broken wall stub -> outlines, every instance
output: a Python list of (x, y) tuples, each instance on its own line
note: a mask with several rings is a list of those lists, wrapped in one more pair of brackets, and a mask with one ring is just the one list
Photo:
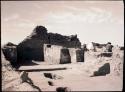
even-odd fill
[(12, 63), (16, 62), (17, 60), (17, 49), (16, 45), (9, 43), (8, 43), (4, 45), (2, 49), (2, 51), (6, 59), (10, 61)]
[(60, 55), (62, 47), (63, 46), (52, 45), (48, 44), (44, 44), (44, 56), (45, 62), (48, 62), (50, 64), (59, 64), (60, 62)]
[(23, 61), (24, 60), (29, 60), (44, 61), (44, 44), (49, 44), (63, 46), (69, 48), (77, 48), (81, 47), (81, 43), (77, 37), (77, 35), (71, 36), (64, 36), (60, 34), (54, 33), (47, 33), (47, 29), (43, 26), (37, 26), (33, 31), (30, 36), (29, 36), (20, 43), (19, 43), (17, 47), (18, 59)]

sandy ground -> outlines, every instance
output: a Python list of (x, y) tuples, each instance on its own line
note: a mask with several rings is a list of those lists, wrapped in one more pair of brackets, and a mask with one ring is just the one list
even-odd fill
[[(97, 58), (97, 56), (96, 55), (100, 52), (90, 52), (90, 51), (85, 53), (85, 60), (84, 64), (83, 62), (68, 64), (61, 65), (69, 68), (65, 70), (47, 71), (38, 71), (28, 72), (29, 78), (31, 78), (31, 79), (35, 85), (35, 86), (39, 87), (42, 91), (56, 91), (56, 88), (59, 87), (68, 87), (72, 90), (70, 91), (122, 91), (123, 81), (123, 51), (122, 51), (115, 49), (112, 57), (105, 57)], [(30, 84), (26, 83), (20, 83), (20, 72), (16, 72), (10, 68), (8, 61), (3, 58), (2, 61), (2, 90), (7, 91), (35, 91), (38, 89), (33, 88)], [(111, 63), (110, 64), (110, 68), (111, 72), (105, 76), (100, 76), (90, 77), (93, 73), (93, 71), (97, 70), (100, 66), (106, 63), (107, 62)], [(62, 77), (60, 78), (62, 79), (54, 79), (46, 78), (43, 73), (50, 73), (55, 74)], [(40, 67), (44, 66), (48, 66), (47, 65), (42, 63), (38, 63)], [(48, 85), (48, 81), (52, 81), (53, 82), (53, 86)], [(54, 67), (54, 65), (50, 65), (53, 67)], [(59, 65), (55, 65), (56, 67)]]

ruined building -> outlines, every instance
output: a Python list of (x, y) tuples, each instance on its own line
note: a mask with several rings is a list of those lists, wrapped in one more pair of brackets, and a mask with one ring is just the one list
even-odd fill
[[(60, 60), (60, 58), (64, 56), (63, 55), (61, 56), (61, 53), (66, 53), (64, 52), (68, 53), (69, 57), (65, 57), (68, 58), (70, 60), (74, 57), (73, 55), (77, 53), (70, 48), (75, 49), (81, 48), (81, 43), (77, 37), (77, 35), (65, 36), (55, 33), (48, 33), (46, 28), (42, 26), (37, 26), (33, 31), (30, 36), (29, 36), (20, 43), (17, 45), (17, 49), (18, 61), (25, 60), (30, 60), (43, 61), (47, 61), (49, 57), (50, 56), (51, 56), (49, 60), (50, 60), (54, 59), (51, 57), (56, 57), (57, 54), (58, 58), (57, 56), (58, 59), (56, 60)], [(63, 51), (64, 47), (69, 48), (68, 50), (64, 50)], [(75, 53), (72, 55), (73, 51)], [(76, 56), (76, 54), (75, 56), (76, 60), (77, 59)], [(49, 47), (50, 49), (50, 50), (48, 49)], [(46, 47), (46, 51), (45, 49)]]

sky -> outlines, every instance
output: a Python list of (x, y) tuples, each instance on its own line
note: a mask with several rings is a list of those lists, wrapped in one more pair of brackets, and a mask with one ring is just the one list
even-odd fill
[(123, 46), (124, 44), (124, 8), (123, 1), (67, 1), (63, 0), (65, 1), (1, 1), (1, 45), (10, 42), (17, 44), (19, 43), (29, 35), (30, 35), (33, 30), (37, 25), (41, 25), (46, 27), (48, 31), (48, 32), (59, 33), (63, 35), (73, 35), (77, 34), (77, 35), (83, 45), (85, 42), (86, 44), (91, 42), (104, 43), (110, 42), (114, 45), (118, 45)]

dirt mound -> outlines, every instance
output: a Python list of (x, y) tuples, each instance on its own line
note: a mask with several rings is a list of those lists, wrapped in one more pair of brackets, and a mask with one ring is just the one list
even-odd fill
[(6, 89), (11, 88), (11, 86), (10, 84), (8, 88), (7, 86), (9, 85), (7, 84), (19, 78), (19, 76), (18, 72), (15, 72), (12, 66), (9, 61), (8, 61), (4, 58), (2, 58), (2, 90), (8, 90)]

